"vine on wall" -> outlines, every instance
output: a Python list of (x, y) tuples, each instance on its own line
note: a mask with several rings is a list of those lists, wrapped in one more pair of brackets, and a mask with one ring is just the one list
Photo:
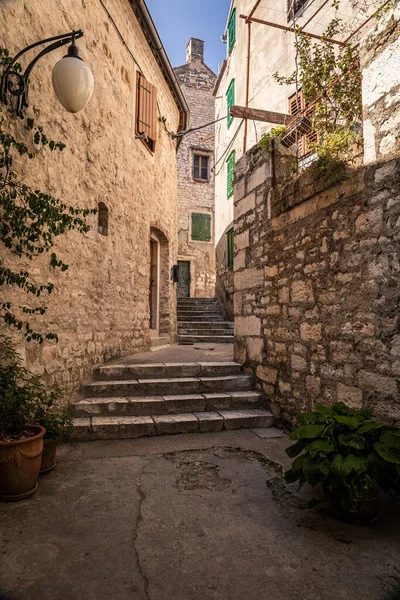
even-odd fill
[[(87, 233), (90, 228), (86, 220), (89, 215), (97, 213), (97, 209), (81, 209), (63, 202), (51, 195), (38, 189), (34, 189), (23, 181), (18, 173), (18, 157), (26, 157), (31, 160), (40, 159), (38, 150), (43, 148), (51, 152), (64, 151), (65, 144), (48, 138), (42, 127), (29, 118), (24, 119), (24, 127), (20, 128), (20, 136), (23, 140), (16, 138), (13, 132), (13, 118), (0, 109), (0, 257), (0, 296), (4, 298), (6, 286), (22, 289), (32, 301), (22, 306), (15, 306), (9, 301), (0, 301), (0, 318), (8, 325), (22, 332), (27, 341), (34, 340), (42, 344), (45, 339), (57, 340), (57, 334), (53, 332), (42, 333), (33, 329), (29, 321), (29, 317), (45, 314), (47, 307), (42, 300), (43, 296), (48, 297), (54, 289), (54, 283), (36, 284), (25, 264), (46, 252), (50, 254), (49, 264), (53, 270), (67, 271), (68, 266), (54, 251), (55, 238), (70, 230), (76, 230), (81, 233)], [(0, 47), (0, 69), (6, 67), (10, 61), (9, 52), (5, 49)], [(6, 265), (3, 258), (6, 253), (3, 249), (7, 249), (13, 258), (9, 263), (12, 267)], [(21, 67), (17, 64), (17, 69), (21, 72)], [(20, 268), (16, 259), (20, 259)]]

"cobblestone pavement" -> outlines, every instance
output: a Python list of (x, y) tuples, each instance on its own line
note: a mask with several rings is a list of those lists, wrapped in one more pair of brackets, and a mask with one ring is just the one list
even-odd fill
[(41, 478), (39, 490), (32, 499), (18, 503), (0, 505), (0, 587), (15, 600), (297, 600), (379, 600), (400, 581), (400, 518), (398, 507), (384, 499), (381, 521), (373, 525), (361, 527), (337, 521), (326, 507), (312, 511), (305, 508), (305, 498), (284, 485), (280, 476), (286, 441), (275, 429), (141, 439), (66, 445), (60, 449), (57, 469)]

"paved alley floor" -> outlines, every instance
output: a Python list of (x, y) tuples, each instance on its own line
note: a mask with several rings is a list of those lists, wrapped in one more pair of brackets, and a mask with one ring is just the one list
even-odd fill
[(0, 590), (17, 600), (379, 600), (400, 581), (400, 517), (398, 507), (388, 500), (383, 501), (382, 520), (371, 526), (356, 526), (337, 521), (327, 509), (307, 510), (303, 498), (282, 483), (280, 465), (286, 461), (284, 452), (286, 437), (265, 437), (278, 433), (273, 430), (252, 430), (198, 435), (185, 435), (120, 441), (65, 445), (60, 449), (57, 469), (41, 477), (39, 491), (28, 501), (0, 505)]
[(136, 364), (159, 363), (174, 363), (197, 362), (229, 362), (233, 360), (234, 345), (229, 343), (200, 343), (191, 345), (181, 345), (175, 344), (163, 349), (145, 352), (119, 358), (111, 361), (107, 364)]

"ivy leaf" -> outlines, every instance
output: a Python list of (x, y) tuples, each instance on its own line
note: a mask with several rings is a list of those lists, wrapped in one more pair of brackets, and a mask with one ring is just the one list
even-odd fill
[(285, 480), (287, 484), (293, 483), (299, 480), (301, 476), (301, 471), (298, 471), (296, 472), (291, 469), (285, 472)]
[(306, 454), (304, 454), (302, 455), (297, 457), (293, 462), (292, 466), (292, 470), (296, 472), (302, 469), (304, 465), (305, 462), (308, 458)]
[(395, 448), (400, 449), (400, 431), (396, 432), (392, 431), (394, 432), (389, 432), (385, 433), (381, 436), (380, 441), (381, 442), (386, 445)]
[(371, 431), (379, 429), (385, 426), (384, 423), (378, 422), (368, 422), (370, 423), (365, 423), (358, 428), (356, 432), (357, 434), (366, 433), (370, 432)]

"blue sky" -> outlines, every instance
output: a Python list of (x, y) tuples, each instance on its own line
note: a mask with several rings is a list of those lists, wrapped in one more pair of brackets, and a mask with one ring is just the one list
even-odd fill
[(225, 27), (231, 0), (167, 0), (145, 0), (173, 67), (186, 63), (185, 51), (187, 43), (191, 37), (205, 40), (205, 63), (217, 74), (218, 65), (225, 59), (226, 47), (221, 40)]

